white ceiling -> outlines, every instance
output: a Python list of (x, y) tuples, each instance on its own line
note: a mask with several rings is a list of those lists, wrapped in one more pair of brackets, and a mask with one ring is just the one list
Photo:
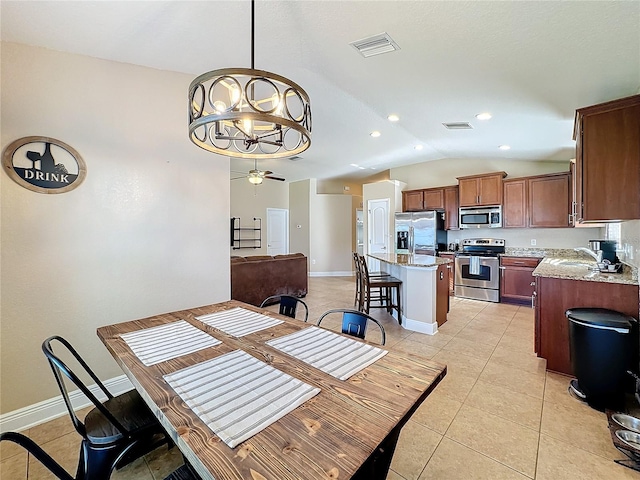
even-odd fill
[[(575, 156), (572, 129), (575, 108), (640, 93), (640, 1), (384, 1), (256, 0), (255, 67), (284, 75), (302, 86), (311, 97), (313, 120), (312, 144), (299, 161), (269, 160), (258, 165), (286, 176), (288, 180), (371, 175), (386, 168), (444, 158), (501, 158), (517, 160), (567, 160)], [(220, 1), (50, 1), (1, 1), (1, 40), (195, 75), (219, 68), (250, 66), (250, 0)], [(399, 51), (364, 59), (348, 43), (386, 31), (400, 47)], [(442, 122), (470, 122), (475, 129), (458, 131), (444, 129)], [(492, 112), (492, 120), (482, 122), (474, 118), (475, 113)], [(251, 167), (251, 161), (233, 160), (232, 169)], [(391, 112), (400, 115), (400, 122), (392, 124), (386, 118)], [(375, 140), (368, 134), (375, 129), (383, 134)], [(513, 147), (508, 151), (497, 150), (502, 143)], [(419, 143), (425, 147), (421, 152), (412, 148)], [(365, 167), (364, 171), (351, 166), (351, 162)]]

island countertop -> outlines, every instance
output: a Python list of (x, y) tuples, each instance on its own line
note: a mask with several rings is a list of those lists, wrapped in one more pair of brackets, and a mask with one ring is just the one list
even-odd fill
[(368, 254), (369, 257), (383, 262), (404, 267), (436, 267), (443, 264), (453, 263), (450, 259), (427, 255), (414, 254), (376, 253), (374, 254)]

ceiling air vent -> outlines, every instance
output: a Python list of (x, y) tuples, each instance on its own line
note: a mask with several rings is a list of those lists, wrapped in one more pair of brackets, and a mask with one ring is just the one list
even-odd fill
[(448, 129), (473, 129), (473, 127), (467, 122), (452, 122), (450, 123), (443, 123), (443, 126)]
[(385, 31), (383, 33), (349, 43), (365, 58), (401, 49), (391, 38)]

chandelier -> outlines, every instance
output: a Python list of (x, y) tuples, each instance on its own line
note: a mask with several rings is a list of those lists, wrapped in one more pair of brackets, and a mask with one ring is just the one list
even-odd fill
[(240, 158), (280, 158), (294, 156), (310, 147), (312, 122), (309, 96), (300, 86), (285, 77), (265, 71), (254, 69), (254, 23), (255, 1), (251, 1), (251, 68), (228, 68), (211, 71), (199, 76), (192, 81), (189, 88), (189, 135), (192, 142), (204, 149), (218, 154)]

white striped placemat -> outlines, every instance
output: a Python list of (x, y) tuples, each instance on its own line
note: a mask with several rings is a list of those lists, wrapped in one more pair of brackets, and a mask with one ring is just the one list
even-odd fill
[(232, 448), (259, 432), (319, 393), (320, 389), (307, 384), (267, 364), (240, 350), (236, 350), (215, 358), (178, 371), (163, 377), (195, 414), (223, 441)]
[(236, 307), (231, 309), (196, 317), (196, 319), (208, 325), (235, 337), (240, 337), (266, 329), (282, 323), (283, 321), (255, 312), (240, 307)]
[(362, 369), (373, 363), (388, 353), (387, 351), (379, 348), (318, 327), (310, 327), (288, 335), (266, 342), (267, 344), (341, 380), (345, 380)]
[(158, 363), (220, 344), (221, 341), (183, 320), (167, 324), (120, 335), (121, 337), (146, 367)]

